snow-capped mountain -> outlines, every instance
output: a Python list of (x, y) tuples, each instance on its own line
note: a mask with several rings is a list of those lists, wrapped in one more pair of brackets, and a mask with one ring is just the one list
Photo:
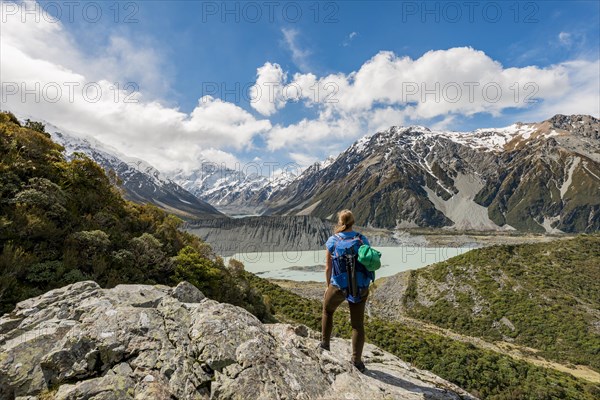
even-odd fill
[(211, 162), (203, 162), (198, 169), (189, 172), (179, 171), (171, 176), (172, 180), (201, 199), (211, 204), (221, 211), (230, 214), (253, 214), (257, 215), (264, 211), (266, 203), (272, 194), (288, 185), (296, 176), (293, 171), (271, 171), (268, 165), (263, 165), (255, 163), (235, 169), (230, 168)]
[(314, 165), (269, 198), (267, 214), (297, 214), (331, 218), (341, 208), (353, 208), (358, 224), (389, 228), (402, 227), (450, 227), (462, 230), (488, 230), (515, 229), (524, 231), (557, 232), (593, 231), (600, 230), (600, 153), (599, 120), (590, 116), (577, 115), (569, 116), (558, 115), (540, 123), (517, 123), (505, 128), (481, 129), (471, 132), (434, 131), (422, 126), (396, 127), (361, 138), (330, 163)]
[(415, 227), (443, 227), (460, 230), (512, 230), (555, 233), (562, 232), (587, 232), (600, 230), (600, 139), (598, 118), (583, 115), (557, 116), (540, 123), (516, 123), (504, 128), (480, 129), (470, 132), (436, 131), (423, 126), (395, 127), (361, 138), (339, 155), (314, 164), (297, 176), (290, 171), (261, 175), (253, 166), (231, 169), (205, 161), (193, 172), (180, 171), (167, 178), (146, 162), (128, 157), (91, 138), (82, 138), (47, 125), (54, 139), (65, 147), (68, 154), (79, 152), (87, 154), (106, 169), (114, 170), (122, 180), (126, 197), (138, 202), (151, 202), (163, 208), (187, 217), (222, 215), (219, 211), (229, 214), (308, 215), (331, 219), (339, 209), (353, 208), (358, 225), (388, 228)]
[(53, 140), (64, 147), (67, 158), (78, 152), (87, 155), (107, 171), (113, 170), (122, 182), (121, 186), (124, 192), (124, 197), (132, 201), (140, 203), (151, 203), (167, 211), (185, 218), (224, 216), (209, 204), (201, 200), (162, 174), (155, 168), (143, 160), (126, 156), (107, 145), (93, 138), (71, 133), (50, 124), (46, 123), (46, 130), (51, 136)]

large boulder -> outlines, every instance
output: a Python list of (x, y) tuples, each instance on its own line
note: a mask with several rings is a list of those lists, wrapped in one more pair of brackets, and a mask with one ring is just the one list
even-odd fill
[(93, 282), (80, 282), (19, 303), (13, 312), (0, 318), (0, 399), (70, 399), (120, 400), (133, 399), (164, 400), (181, 399), (451, 399), (471, 398), (466, 392), (428, 372), (417, 370), (390, 354), (367, 343), (364, 354), (368, 370), (363, 375), (350, 364), (350, 342), (334, 338), (331, 353), (318, 348), (317, 334), (305, 327), (282, 324), (264, 325), (244, 309), (205, 298), (197, 288), (185, 282), (175, 287), (139, 285), (120, 285), (112, 289), (103, 289)]

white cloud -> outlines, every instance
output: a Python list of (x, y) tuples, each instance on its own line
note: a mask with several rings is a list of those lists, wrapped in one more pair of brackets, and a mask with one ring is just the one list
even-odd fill
[(359, 34), (356, 32), (351, 32), (345, 39), (342, 44), (344, 47), (348, 47), (351, 44), (352, 40)]
[[(332, 137), (346, 137), (383, 128), (413, 120), (425, 121), (443, 117), (437, 126), (448, 126), (457, 115), (466, 116), (482, 113), (498, 116), (508, 109), (541, 110), (548, 112), (543, 118), (553, 116), (549, 112), (571, 109), (575, 112), (596, 114), (599, 101), (598, 64), (581, 61), (567, 62), (546, 67), (528, 66), (520, 68), (505, 67), (484, 53), (467, 47), (426, 52), (420, 58), (398, 57), (393, 52), (382, 51), (366, 62), (357, 71), (346, 74), (333, 74), (318, 78), (311, 74), (295, 74), (291, 83), (303, 88), (302, 95), (307, 104), (317, 105), (321, 111), (317, 120), (305, 120), (286, 127), (276, 126), (267, 133), (269, 148), (276, 149), (292, 145), (309, 147)], [(343, 132), (337, 127), (345, 127)]]
[(558, 36), (559, 40), (560, 43), (564, 45), (569, 46), (572, 42), (572, 34), (571, 34), (567, 32), (560, 32)]
[(524, 107), (523, 97), (515, 101), (514, 93), (518, 87), (522, 92), (526, 84), (530, 83), (539, 89), (539, 97), (559, 97), (564, 91), (565, 72), (560, 66), (546, 69), (531, 66), (522, 68), (505, 68), (481, 51), (477, 51), (471, 48), (453, 48), (448, 50), (429, 51), (415, 61), (407, 57), (400, 58), (391, 52), (380, 52), (361, 66), (359, 70), (346, 76), (337, 74), (324, 77), (318, 80), (324, 91), (327, 84), (335, 86), (337, 92), (335, 96), (337, 102), (325, 101), (324, 106), (349, 112), (358, 112), (372, 109), (377, 104), (403, 106), (415, 103), (414, 116), (421, 118), (431, 118), (451, 112), (469, 115), (479, 112), (497, 113), (508, 107)]
[(302, 153), (291, 152), (290, 155), (291, 159), (300, 166), (301, 170), (313, 164), (319, 160), (320, 159), (315, 156), (310, 154)]
[(367, 128), (368, 132), (378, 132), (387, 129), (391, 126), (400, 126), (405, 125), (405, 122), (408, 118), (407, 110), (403, 109), (399, 109), (391, 107), (382, 108), (376, 109), (369, 113), (369, 117), (367, 119)]
[(530, 109), (520, 115), (519, 120), (526, 121), (537, 121), (545, 119), (557, 114), (588, 114), (600, 119), (600, 60), (591, 61), (587, 60), (576, 60), (559, 64), (564, 69), (567, 77), (564, 83), (566, 90), (562, 96), (549, 98), (543, 101), (539, 106)]
[[(338, 152), (356, 138), (393, 125), (406, 125), (414, 122), (437, 121), (435, 127), (446, 128), (463, 116), (485, 113), (498, 116), (508, 109), (521, 109), (520, 121), (538, 121), (559, 113), (585, 113), (600, 116), (599, 61), (574, 60), (545, 67), (529, 66), (520, 68), (506, 67), (483, 52), (467, 47), (430, 51), (418, 58), (402, 57), (388, 51), (379, 52), (353, 72), (320, 76), (307, 72), (309, 52), (298, 47), (298, 30), (282, 29), (284, 38), (295, 62), (302, 72), (289, 76), (278, 63), (267, 62), (257, 70), (251, 106), (264, 117), (273, 115), (290, 101), (300, 101), (316, 110), (317, 117), (290, 124), (273, 124), (267, 119), (259, 119), (237, 105), (207, 96), (201, 98), (192, 112), (186, 113), (153, 100), (153, 92), (161, 92), (166, 84), (162, 76), (164, 65), (160, 53), (122, 36), (110, 37), (107, 45), (90, 55), (81, 52), (76, 41), (59, 22), (21, 22), (18, 15), (2, 25), (2, 77), (3, 107), (20, 114), (40, 118), (72, 131), (88, 134), (126, 154), (144, 159), (165, 171), (196, 168), (202, 159), (236, 164), (237, 158), (231, 153), (252, 150), (253, 139), (259, 136), (265, 138), (266, 150), (279, 151), (305, 167), (320, 156)], [(141, 92), (128, 97), (136, 102), (125, 102), (129, 92), (112, 88), (112, 83), (131, 78), (139, 80)], [(97, 101), (87, 101), (81, 88), (92, 82), (88, 95), (100, 88), (102, 95)], [(35, 89), (36, 84), (45, 95), (37, 101), (29, 93), (23, 102), (21, 89)], [(577, 37), (563, 31), (558, 40), (574, 42)], [(57, 86), (63, 93), (56, 102), (48, 101)], [(526, 103), (526, 96), (532, 94), (537, 103)], [(68, 85), (77, 85), (71, 100)], [(502, 93), (495, 99), (497, 88)], [(352, 32), (347, 39), (356, 37)]]
[(282, 148), (288, 148), (293, 151), (303, 149), (303, 150), (312, 149), (314, 154), (330, 148), (341, 148), (340, 143), (344, 143), (356, 137), (361, 133), (361, 121), (349, 115), (342, 117), (335, 117), (327, 113), (321, 113), (317, 119), (304, 119), (296, 123), (285, 126), (277, 125), (270, 129), (266, 134), (269, 149), (274, 150)]
[(455, 121), (456, 117), (456, 115), (447, 115), (441, 120), (431, 125), (431, 129), (438, 130), (445, 130), (449, 129), (449, 126)]
[(119, 82), (121, 86), (129, 82), (142, 89), (146, 95), (151, 94), (155, 97), (166, 89), (168, 80), (162, 72), (166, 67), (160, 54), (153, 48), (157, 45), (147, 38), (138, 36), (136, 40), (144, 45), (134, 45), (126, 37), (113, 34), (107, 38), (107, 43), (94, 49), (92, 60), (80, 51), (75, 38), (67, 33), (62, 23), (45, 12), (35, 1), (29, 0), (17, 3), (2, 1), (2, 16), (3, 20), (2, 45), (16, 47), (33, 59), (46, 61), (83, 75), (92, 83), (103, 79), (112, 82)]
[[(241, 165), (241, 163), (235, 156), (230, 153), (217, 149), (211, 148), (200, 150), (200, 157), (206, 161), (221, 165), (225, 165), (232, 168), (237, 165)], [(183, 170), (190, 170), (199, 166), (195, 163), (186, 167), (185, 164)]]
[[(85, 56), (59, 22), (49, 21), (43, 18), (22, 23), (18, 15), (3, 22), (2, 33), (2, 106), (16, 113), (46, 120), (67, 130), (92, 136), (128, 155), (141, 158), (168, 172), (183, 167), (192, 168), (208, 157), (231, 161), (236, 159), (230, 152), (250, 148), (253, 137), (272, 128), (269, 120), (257, 120), (248, 112), (234, 104), (207, 96), (201, 98), (193, 111), (188, 114), (154, 101), (139, 93), (130, 96), (128, 90), (117, 90), (112, 83), (117, 73), (131, 74), (137, 69), (134, 65), (128, 67), (130, 54), (143, 55), (137, 62), (152, 64), (156, 55), (150, 51), (134, 49), (138, 47), (122, 38), (112, 40), (107, 50), (97, 58)], [(144, 80), (151, 80), (158, 75), (158, 67), (147, 65)], [(101, 76), (106, 66), (107, 76)], [(27, 94), (23, 89), (33, 92)]]
[(297, 42), (297, 38), (299, 34), (299, 30), (287, 28), (282, 28), (282, 32), (284, 36), (284, 40), (287, 46), (292, 54), (292, 58), (294, 62), (301, 71), (306, 71), (310, 69), (308, 59), (311, 53), (309, 50), (305, 50), (301, 49)]
[(285, 104), (282, 91), (284, 83), (287, 79), (287, 74), (284, 73), (280, 65), (267, 62), (261, 67), (257, 68), (257, 79), (254, 86), (250, 89), (251, 106), (257, 111), (263, 115), (269, 116), (276, 112), (276, 110), (282, 108)]

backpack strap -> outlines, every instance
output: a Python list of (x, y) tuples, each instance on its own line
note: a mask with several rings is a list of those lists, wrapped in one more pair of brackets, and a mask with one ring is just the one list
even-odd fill
[(356, 234), (355, 238), (358, 237), (358, 241), (359, 240), (361, 244), (364, 244), (364, 241), (362, 239), (362, 234), (361, 234), (357, 232), (357, 236)]
[(333, 256), (336, 256), (336, 250), (337, 243), (341, 240), (355, 240), (357, 237), (361, 244), (365, 244), (364, 243), (362, 239), (362, 235), (358, 232), (355, 233), (357, 234), (352, 237), (346, 238), (344, 238), (338, 233), (333, 236), (337, 239), (339, 240), (335, 241), (333, 249), (334, 249), (334, 253)]
[(333, 244), (333, 252), (332, 256), (335, 257), (337, 257), (337, 253), (336, 255), (337, 250), (336, 247), (337, 247), (337, 243), (341, 240), (343, 240), (343, 239), (340, 234), (336, 234), (333, 236), (337, 239)]

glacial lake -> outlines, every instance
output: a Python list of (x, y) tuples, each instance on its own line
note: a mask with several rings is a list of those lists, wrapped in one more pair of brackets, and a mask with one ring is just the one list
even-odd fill
[[(325, 260), (326, 254), (325, 250), (301, 250), (295, 251), (279, 251), (238, 253), (224, 259), (226, 266), (229, 258), (235, 258), (243, 263), (246, 271), (251, 272), (263, 278), (285, 279), (289, 280), (325, 282)], [(393, 275), (400, 272), (419, 268), (457, 256), (475, 248), (471, 246), (467, 247), (417, 247), (404, 246), (400, 247), (376, 247), (382, 254), (382, 266), (376, 273), (377, 278)]]

